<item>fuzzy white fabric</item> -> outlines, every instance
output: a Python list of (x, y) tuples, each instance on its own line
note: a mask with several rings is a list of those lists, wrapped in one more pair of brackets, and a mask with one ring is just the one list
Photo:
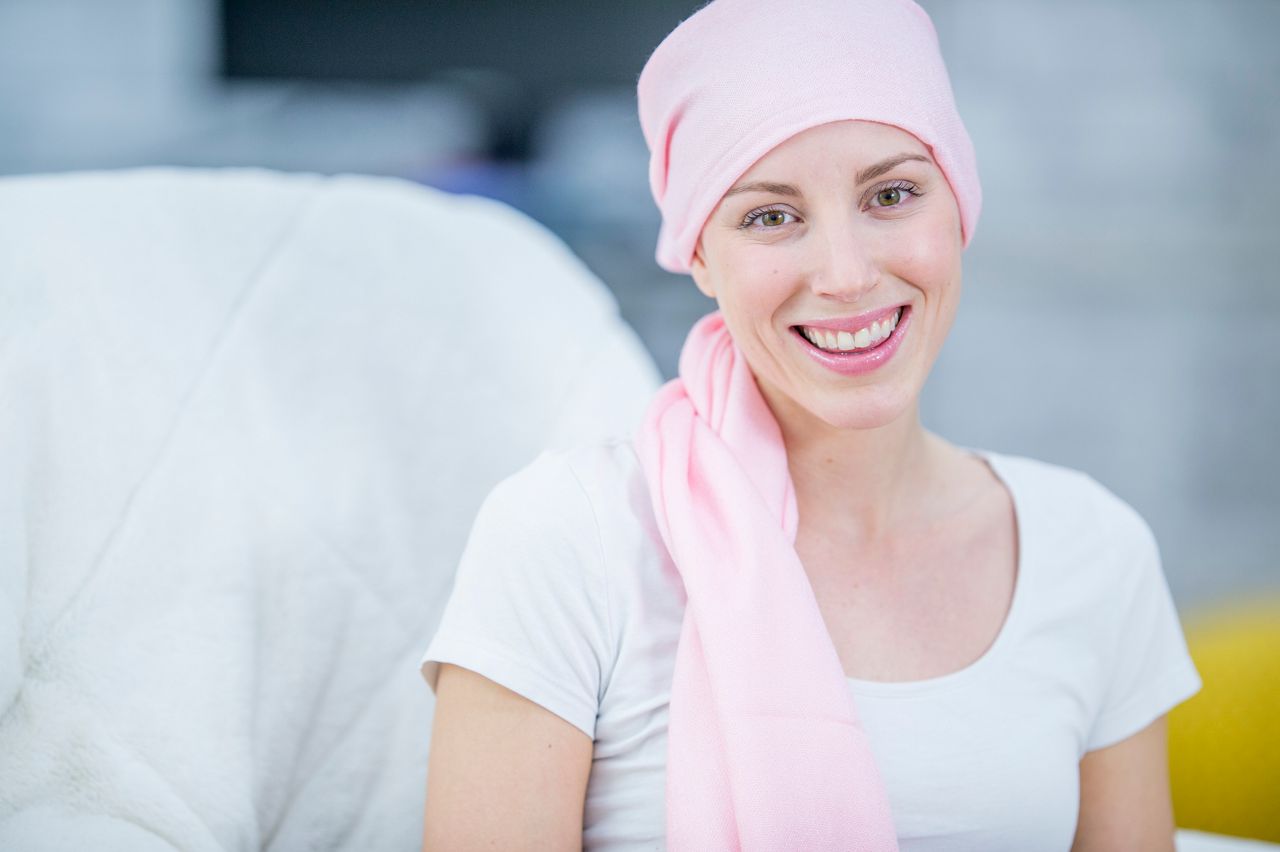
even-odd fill
[(490, 486), (544, 449), (632, 431), (659, 378), (604, 287), (557, 240), (525, 217), (494, 202), (445, 194), (389, 179), (159, 169), (1, 180), (0, 189), (0, 848), (30, 850), (416, 849), (419, 843), (432, 698), (418, 675), (419, 653), (436, 626), (472, 517)]

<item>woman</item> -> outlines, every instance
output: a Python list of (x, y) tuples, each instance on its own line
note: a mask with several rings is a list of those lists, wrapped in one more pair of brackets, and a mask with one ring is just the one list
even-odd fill
[(1149, 529), (1133, 510), (1086, 475), (1029, 459), (957, 447), (921, 427), (918, 395), (950, 327), (959, 298), (962, 249), (972, 237), (981, 201), (975, 165), (927, 16), (909, 0), (716, 0), (681, 24), (650, 57), (639, 82), (640, 117), (651, 152), (651, 187), (664, 216), (657, 257), (665, 268), (686, 273), (720, 308), (694, 326), (682, 352), (679, 378), (659, 391), (635, 440), (544, 455), (493, 491), (477, 518), (450, 603), (422, 666), (437, 695), (426, 812), (426, 848), (791, 849), (1173, 849), (1162, 714), (1198, 689)]

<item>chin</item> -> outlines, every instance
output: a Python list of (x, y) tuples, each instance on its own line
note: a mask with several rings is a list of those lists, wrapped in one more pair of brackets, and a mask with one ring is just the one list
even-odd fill
[(900, 419), (906, 412), (906, 406), (871, 406), (873, 407), (841, 408), (820, 415), (821, 419), (833, 428), (844, 431), (879, 429)]
[(809, 415), (821, 421), (831, 428), (848, 431), (877, 429), (892, 424), (914, 409), (915, 396), (906, 389), (880, 388), (864, 388), (861, 393), (856, 391), (827, 395), (816, 399), (794, 400), (800, 408), (805, 409)]

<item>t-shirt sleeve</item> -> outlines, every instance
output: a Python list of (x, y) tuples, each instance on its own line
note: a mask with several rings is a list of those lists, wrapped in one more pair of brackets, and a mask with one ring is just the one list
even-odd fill
[(441, 621), (425, 653), (420, 671), (434, 692), (441, 663), (450, 663), (476, 672), (550, 710), (593, 738), (603, 676), (609, 657), (609, 616), (599, 541), (592, 506), (567, 461), (559, 454), (545, 453), (527, 467), (502, 482), (485, 499), (474, 522)]
[(1106, 691), (1088, 737), (1086, 751), (1102, 748), (1119, 742), (1142, 729), (1201, 689), (1201, 680), (1188, 651), (1178, 615), (1161, 564), (1158, 546), (1149, 526), (1130, 508), (1126, 547), (1130, 569), (1117, 579), (1118, 604), (1109, 634), (1112, 638), (1102, 657), (1111, 663)]

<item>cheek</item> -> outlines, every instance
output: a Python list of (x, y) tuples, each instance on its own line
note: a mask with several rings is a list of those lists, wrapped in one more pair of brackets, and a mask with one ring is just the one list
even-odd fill
[(793, 291), (786, 273), (785, 265), (764, 261), (758, 264), (745, 263), (726, 273), (722, 280), (725, 286), (719, 293), (718, 304), (730, 334), (756, 376), (768, 380), (776, 379), (774, 365), (780, 330), (777, 325), (778, 312), (787, 302)]
[(957, 290), (959, 286), (962, 244), (956, 235), (945, 229), (933, 228), (924, 233), (917, 239), (912, 241), (910, 253), (903, 256), (900, 262), (901, 275), (930, 294), (941, 295)]
[(792, 291), (786, 271), (774, 258), (753, 258), (748, 256), (722, 271), (719, 304), (729, 323), (740, 327), (768, 325), (776, 312), (786, 301)]
[(948, 336), (958, 310), (961, 282), (961, 255), (963, 247), (958, 234), (946, 228), (938, 227), (930, 230), (913, 243), (913, 251), (903, 259), (902, 275), (924, 294), (925, 310), (921, 317), (926, 335), (930, 364)]

